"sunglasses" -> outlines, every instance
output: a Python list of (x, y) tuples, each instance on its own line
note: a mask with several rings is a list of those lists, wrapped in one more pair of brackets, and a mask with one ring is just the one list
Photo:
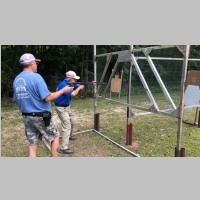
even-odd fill
[(38, 64), (40, 63), (36, 61), (35, 62), (37, 66)]

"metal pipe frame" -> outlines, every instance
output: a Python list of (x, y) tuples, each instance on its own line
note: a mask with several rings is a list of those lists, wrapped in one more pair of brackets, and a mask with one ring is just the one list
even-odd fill
[(162, 90), (168, 101), (174, 110), (176, 110), (176, 107), (167, 90), (157, 70), (149, 55), (146, 55), (147, 60), (157, 80)]
[(95, 130), (93, 131), (95, 132), (102, 136), (111, 142), (115, 144), (119, 147), (131, 154), (135, 156), (136, 157), (140, 157), (140, 155), (135, 153), (124, 147), (112, 140), (108, 137), (99, 132)]
[[(177, 117), (177, 116), (173, 114), (178, 110), (175, 105), (168, 92), (158, 73), (152, 60), (154, 59), (157, 60), (184, 60), (184, 58), (166, 58), (154, 57), (150, 57), (148, 54), (153, 50), (158, 49), (173, 48), (171, 47), (177, 48), (177, 46), (175, 45), (160, 45), (162, 46), (147, 47), (138, 49), (134, 49), (109, 53), (97, 55), (96, 58), (104, 56), (109, 56), (118, 54), (124, 52), (140, 52), (140, 51), (147, 55), (145, 56), (147, 57), (138, 57), (131, 55), (132, 57), (132, 61), (139, 75), (147, 94), (148, 95), (151, 102), (154, 106), (157, 111), (152, 113), (155, 113), (161, 114), (173, 117)], [(137, 62), (138, 59), (144, 59), (148, 60), (150, 66), (164, 94), (171, 106), (172, 106), (173, 110), (171, 114), (159, 109), (157, 104), (152, 95), (144, 78)], [(107, 98), (106, 97), (106, 93), (108, 90), (108, 88), (116, 70), (118, 64), (117, 60), (113, 70), (106, 88), (104, 91), (103, 96), (96, 96), (107, 100), (112, 101), (119, 104), (131, 107), (142, 110), (149, 111), (149, 109), (143, 108), (139, 106), (129, 104), (128, 102), (127, 104)], [(108, 67), (110, 61), (109, 59), (109, 63), (107, 60), (106, 66), (104, 69), (104, 77)], [(188, 57), (188, 60), (195, 61), (200, 61), (200, 59), (189, 59)]]
[[(187, 68), (188, 60), (200, 61), (200, 59), (189, 59), (188, 57), (189, 53), (190, 45), (186, 45), (186, 55), (183, 59), (177, 58), (155, 58), (157, 57), (151, 58), (148, 55), (146, 58), (142, 57), (134, 57), (132, 54), (132, 62), (135, 66), (138, 73), (139, 72), (140, 77), (143, 84), (145, 86), (148, 91), (147, 93), (150, 98), (150, 99), (156, 108), (159, 114), (163, 114), (168, 115), (168, 114), (163, 111), (159, 111), (158, 107), (149, 89), (137, 63), (136, 59), (147, 59), (157, 79), (160, 80), (155, 70), (155, 66), (153, 64), (152, 59), (169, 60), (183, 60), (182, 80), (181, 83), (181, 99), (180, 103), (178, 127), (177, 136), (177, 142), (176, 149), (180, 149), (181, 147), (181, 143), (182, 123), (183, 119), (184, 99), (184, 84), (186, 77), (186, 72)], [(120, 52), (115, 52), (97, 55), (96, 54), (96, 45), (94, 45), (94, 81), (96, 81), (97, 74), (96, 73), (96, 61), (98, 57), (106, 56), (108, 55), (110, 56), (108, 60), (104, 69), (104, 73), (102, 76), (102, 80), (103, 80), (112, 56), (117, 54)], [(117, 101), (111, 99), (105, 98), (105, 95), (107, 91), (111, 81), (112, 77), (113, 77), (118, 65), (118, 62), (116, 62), (115, 66), (112, 73), (106, 88), (104, 92), (104, 96), (103, 99), (124, 105), (147, 111), (149, 111), (149, 109), (144, 108), (127, 103), (128, 104)], [(118, 146), (128, 152), (137, 157), (141, 157), (139, 155), (131, 151), (120, 145), (106, 136), (94, 129), (89, 129), (91, 130), (82, 131), (72, 134), (74, 135), (93, 131), (97, 133)], [(159, 46), (156, 46), (137, 49), (132, 49), (131, 51), (132, 53), (136, 52), (145, 51), (149, 51), (149, 52), (156, 49), (162, 49), (176, 47), (175, 45), (163, 45)], [(94, 90), (94, 113), (96, 113), (97, 103), (97, 92), (97, 88), (95, 85)], [(51, 148), (48, 143), (44, 137), (42, 137), (42, 140), (48, 148), (50, 150)], [(165, 86), (164, 88), (161, 82), (161, 87), (164, 91), (163, 92), (165, 93)], [(169, 95), (166, 93), (167, 97), (171, 102), (171, 99), (169, 99)], [(153, 112), (148, 112), (145, 114), (150, 114)], [(170, 117), (172, 115), (170, 114), (169, 114)], [(173, 108), (175, 108), (174, 105)]]
[[(94, 45), (94, 81), (97, 81), (97, 72), (96, 74), (97, 66), (97, 62), (95, 57), (96, 55), (96, 45)], [(97, 111), (97, 87), (95, 84), (94, 89), (94, 112), (96, 115)]]
[[(169, 48), (176, 47), (176, 45), (161, 45), (159, 46), (155, 46), (142, 48), (136, 49), (135, 48), (130, 52), (134, 53), (137, 52), (141, 52), (146, 49), (156, 50), (157, 49), (164, 49)], [(104, 54), (100, 54), (95, 56), (95, 58), (102, 57), (107, 55), (111, 53), (106, 53)], [(112, 55), (116, 55), (120, 53), (118, 52), (122, 52), (120, 51), (116, 52), (112, 52)]]
[(124, 106), (127, 106), (141, 110), (148, 111), (149, 111), (149, 109), (135, 105), (122, 102), (117, 100), (112, 100), (114, 99), (107, 98), (104, 96), (99, 96), (97, 97), (105, 100), (106, 100), (110, 102), (116, 103)]
[[(132, 74), (132, 64), (130, 60), (129, 69), (129, 76), (128, 89), (127, 104), (130, 104), (131, 97), (130, 99), (131, 92), (131, 88)], [(130, 121), (130, 108), (131, 107), (127, 106), (127, 127), (129, 125)], [(130, 51), (134, 50), (133, 49), (133, 45), (130, 46)]]
[(190, 50), (190, 45), (186, 45), (186, 47), (183, 63), (182, 73), (181, 86), (180, 101), (179, 108), (178, 119), (178, 123), (177, 138), (176, 149), (179, 150), (181, 149), (181, 143), (182, 127), (183, 120), (184, 106), (184, 88), (187, 72), (188, 59)]
[[(72, 134), (75, 135), (83, 133), (92, 132), (92, 131), (97, 133), (105, 138), (109, 141), (121, 148), (132, 155), (136, 157), (141, 157), (140, 155), (133, 152), (119, 144), (111, 139), (100, 132), (94, 129), (91, 129), (87, 130), (74, 133)], [(50, 146), (44, 137), (42, 137), (42, 140), (49, 150), (51, 151), (51, 147)]]
[(147, 84), (143, 75), (135, 58), (132, 54), (132, 62), (134, 65), (137, 72), (139, 76), (141, 81), (142, 81), (143, 86), (146, 91), (147, 95), (148, 95), (151, 102), (155, 107), (155, 108), (158, 112), (159, 109), (157, 104), (148, 86), (148, 84)]
[(42, 136), (42, 140), (43, 142), (50, 151), (51, 151), (51, 146), (50, 146), (48, 141)]
[[(151, 57), (152, 60), (170, 60), (179, 61), (177, 60), (182, 61), (185, 59), (181, 58), (174, 58), (160, 57)], [(148, 58), (144, 57), (139, 57), (135, 56), (136, 60), (137, 59), (145, 60), (144, 59), (146, 60)], [(200, 59), (188, 59), (188, 61), (200, 61)]]
[[(150, 109), (151, 110), (150, 108), (146, 108), (139, 106), (131, 104), (129, 104), (119, 101), (108, 98), (107, 98), (104, 96), (98, 96), (97, 98), (106, 100), (107, 101), (119, 104), (124, 106), (128, 106), (139, 110), (147, 111), (146, 114), (149, 114)], [(151, 111), (152, 114), (156, 113), (157, 114), (168, 115), (166, 116), (174, 117), (174, 113), (172, 110), (172, 113), (165, 112), (168, 110), (158, 110), (156, 111)], [(136, 116), (140, 116), (137, 114), (133, 115)], [(144, 113), (141, 114), (144, 115)], [(167, 109), (170, 110), (172, 109)]]

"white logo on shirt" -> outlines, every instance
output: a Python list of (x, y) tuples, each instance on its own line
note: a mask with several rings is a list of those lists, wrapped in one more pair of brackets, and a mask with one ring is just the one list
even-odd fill
[(31, 95), (30, 94), (26, 89), (26, 81), (22, 78), (20, 78), (16, 81), (15, 85), (16, 91), (16, 95), (17, 99), (30, 98)]

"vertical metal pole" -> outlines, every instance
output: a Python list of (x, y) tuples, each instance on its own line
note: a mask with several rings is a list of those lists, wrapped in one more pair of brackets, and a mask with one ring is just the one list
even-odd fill
[[(132, 62), (130, 62), (129, 73), (129, 79), (128, 92), (127, 103), (130, 104), (130, 100), (131, 88), (132, 72)], [(130, 107), (127, 107), (127, 127), (130, 122)], [(133, 45), (131, 45), (130, 48), (131, 52), (133, 49)]]
[[(178, 155), (177, 157), (180, 157), (181, 147), (181, 142), (182, 126), (183, 119), (184, 105), (184, 89), (186, 77), (188, 61), (188, 58), (190, 49), (190, 45), (186, 45), (186, 51), (184, 55), (183, 63), (182, 74), (181, 85), (181, 89), (179, 109), (178, 123), (177, 140), (176, 148), (175, 152), (175, 156)], [(176, 153), (177, 152), (179, 153)]]
[[(94, 88), (94, 130), (95, 128), (98, 132), (99, 130), (99, 113), (97, 113), (97, 85), (95, 85)], [(98, 82), (97, 81), (97, 72), (96, 61), (97, 63), (96, 58), (96, 45), (94, 45), (94, 81)]]
[[(97, 81), (96, 66), (96, 45), (94, 45), (94, 81)], [(96, 95), (97, 89), (97, 85), (95, 85), (94, 88), (94, 114), (96, 114), (97, 110), (97, 99)]]
[[(127, 125), (126, 140), (126, 144), (128, 145), (132, 145), (132, 124), (130, 124), (130, 108), (131, 107), (127, 106)], [(130, 60), (129, 73), (129, 79), (128, 90), (127, 103), (130, 104), (130, 100), (131, 88), (132, 72), (132, 63)], [(133, 45), (131, 45), (130, 48), (131, 52), (133, 49)]]
[(195, 118), (194, 123), (194, 125), (198, 125), (198, 120), (199, 122), (198, 115), (198, 111), (200, 107), (197, 107), (196, 110)]
[[(110, 86), (110, 100), (111, 98), (111, 92), (112, 94), (111, 87), (111, 83)], [(113, 73), (113, 68), (112, 71)]]
[[(121, 72), (121, 85), (122, 87), (123, 75), (123, 69)], [(121, 91), (120, 89), (119, 95), (119, 99), (120, 101), (120, 97)], [(122, 88), (121, 87), (121, 89), (122, 89)]]

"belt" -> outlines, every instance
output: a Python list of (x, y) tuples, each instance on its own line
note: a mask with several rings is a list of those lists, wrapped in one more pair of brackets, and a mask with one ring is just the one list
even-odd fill
[(60, 107), (68, 107), (69, 105), (70, 104), (65, 105), (61, 105), (55, 104), (55, 106)]
[(37, 113), (22, 113), (22, 115), (29, 116), (36, 116), (34, 117), (39, 116), (43, 117), (43, 113), (39, 112), (40, 113), (35, 112)]

